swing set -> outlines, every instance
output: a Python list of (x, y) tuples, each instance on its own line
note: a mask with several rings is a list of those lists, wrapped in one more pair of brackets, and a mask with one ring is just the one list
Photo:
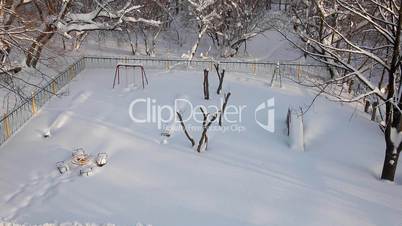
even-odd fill
[[(136, 86), (140, 84), (137, 84), (141, 82), (143, 90), (145, 87), (145, 82), (147, 86), (148, 84), (148, 80), (145, 71), (144, 67), (142, 65), (134, 64), (130, 64), (120, 63), (116, 66), (113, 84), (113, 88), (115, 88), (116, 84), (116, 80), (118, 85), (120, 84), (120, 73), (121, 75), (124, 69), (125, 73), (125, 79), (126, 85), (132, 84)], [(140, 77), (137, 72), (135, 74), (136, 69), (140, 69)]]

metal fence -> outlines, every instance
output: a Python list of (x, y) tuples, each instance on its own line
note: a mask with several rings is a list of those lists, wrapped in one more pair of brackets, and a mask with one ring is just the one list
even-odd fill
[[(98, 67), (109, 68), (114, 68), (119, 63), (123, 63), (140, 64), (150, 69), (177, 70), (202, 70), (206, 68), (213, 70), (213, 65), (216, 61), (206, 60), (194, 60), (190, 62), (184, 59), (163, 59), (143, 57), (142, 58), (86, 56), (80, 59), (68, 67), (67, 69), (56, 76), (42, 88), (33, 93), (30, 97), (23, 102), (17, 107), (4, 115), (0, 121), (0, 145), (2, 144), (15, 133), (53, 96), (72, 80), (82, 71), (86, 68)], [(254, 76), (261, 76), (266, 80), (271, 79), (276, 70), (279, 68), (280, 76), (287, 78), (306, 76), (312, 77), (327, 78), (329, 74), (325, 66), (313, 65), (292, 64), (286, 63), (282, 64), (265, 62), (224, 61), (220, 61), (220, 68), (224, 69), (229, 72), (240, 72), (249, 73)]]
[(0, 145), (2, 144), (10, 137), (15, 133), (53, 96), (68, 83), (78, 75), (85, 67), (85, 60), (86, 59), (82, 58), (77, 61), (71, 65), (64, 71), (60, 73), (56, 76), (44, 86), (40, 89), (36, 91), (27, 99), (14, 109), (4, 115), (0, 121)]
[(206, 68), (210, 70), (214, 70), (213, 64), (219, 62), (221, 70), (222, 68), (229, 72), (237, 72), (248, 73), (254, 76), (261, 77), (270, 80), (277, 68), (282, 77), (291, 79), (296, 77), (300, 78), (304, 76), (309, 77), (313, 77), (322, 79), (326, 79), (330, 78), (330, 74), (326, 66), (322, 65), (314, 65), (290, 63), (283, 63), (243, 61), (223, 61), (201, 60), (193, 60), (190, 62), (185, 59), (163, 59), (143, 57), (141, 58), (114, 57), (85, 56), (85, 60), (88, 67), (95, 67), (97, 68), (101, 67), (108, 68), (113, 67), (118, 63), (141, 64), (149, 69), (184, 70), (202, 70)]

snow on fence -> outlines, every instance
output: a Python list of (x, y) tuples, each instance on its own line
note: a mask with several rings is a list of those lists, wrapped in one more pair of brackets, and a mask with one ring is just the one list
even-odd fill
[[(56, 76), (43, 87), (35, 92), (27, 99), (14, 109), (3, 116), (0, 121), (0, 146), (9, 138), (31, 118), (44, 104), (82, 71), (86, 68), (97, 67), (113, 68), (119, 63), (140, 64), (147, 68), (167, 70), (175, 69), (190, 70), (202, 70), (206, 68), (213, 70), (213, 64), (217, 62), (210, 60), (193, 60), (190, 62), (185, 59), (165, 59), (142, 57), (111, 57), (85, 56), (80, 59), (68, 67), (67, 69)], [(229, 72), (241, 72), (250, 73), (254, 76), (262, 78), (263, 80), (270, 81), (278, 64), (273, 62), (231, 61), (219, 61), (220, 66)], [(305, 76), (325, 79), (329, 78), (329, 73), (325, 66), (315, 65), (308, 65), (284, 63), (279, 64), (281, 76), (292, 79), (300, 79)]]

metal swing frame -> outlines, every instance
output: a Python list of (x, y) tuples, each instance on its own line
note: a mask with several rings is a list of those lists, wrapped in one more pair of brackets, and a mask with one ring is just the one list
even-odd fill
[(147, 86), (148, 84), (148, 80), (143, 65), (135, 64), (130, 64), (119, 63), (116, 67), (115, 72), (113, 84), (113, 88), (115, 88), (116, 82), (117, 79), (117, 84), (120, 84), (120, 69), (123, 68), (140, 68), (141, 72), (142, 87), (144, 90), (145, 86), (145, 82)]

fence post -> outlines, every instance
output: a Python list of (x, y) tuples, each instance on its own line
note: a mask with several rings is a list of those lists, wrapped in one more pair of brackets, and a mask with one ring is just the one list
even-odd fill
[(252, 72), (255, 76), (256, 74), (256, 64), (254, 63), (250, 66), (252, 66)]
[(68, 75), (68, 79), (69, 81), (73, 80), (73, 78), (72, 74), (70, 70), (67, 71)]
[(56, 94), (56, 87), (55, 80), (53, 80), (51, 84), (51, 87), (53, 94)]
[(3, 125), (5, 140), (7, 140), (11, 135), (11, 131), (9, 123), (9, 118), (8, 118), (6, 113), (4, 113), (3, 116), (4, 120), (3, 121), (4, 125)]
[(32, 109), (32, 115), (36, 114), (37, 110), (35, 98), (34, 93), (32, 93), (32, 97), (31, 102), (32, 100), (32, 106), (31, 111)]
[(83, 71), (86, 67), (86, 63), (87, 59), (88, 58), (84, 57), (81, 59), (82, 63), (82, 69)]
[(300, 63), (297, 67), (297, 79), (300, 80), (301, 74), (301, 67)]
[(168, 59), (165, 64), (166, 66), (166, 71), (169, 71), (170, 66), (170, 62)]

